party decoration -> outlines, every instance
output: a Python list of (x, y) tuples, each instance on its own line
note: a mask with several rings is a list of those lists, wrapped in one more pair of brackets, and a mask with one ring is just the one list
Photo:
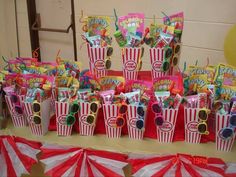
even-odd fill
[(40, 149), (41, 143), (36, 142), (27, 140), (23, 138), (11, 136), (0, 136), (0, 148), (1, 146), (0, 153), (0, 161), (1, 165), (0, 168), (1, 176), (8, 177), (16, 177), (20, 176), (24, 174), (30, 174), (30, 170), (32, 166), (38, 162), (36, 155), (40, 152)]
[(104, 151), (89, 149), (84, 149), (76, 147), (65, 147), (57, 145), (48, 145), (46, 144), (41, 147), (42, 153), (41, 159), (40, 161), (45, 164), (45, 174), (52, 177), (59, 176), (115, 176), (119, 177), (124, 175), (123, 168), (128, 164), (126, 161), (127, 156), (122, 154), (112, 152)]

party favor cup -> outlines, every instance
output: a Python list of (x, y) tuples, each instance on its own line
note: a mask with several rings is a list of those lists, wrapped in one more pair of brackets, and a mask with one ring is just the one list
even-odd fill
[(69, 103), (67, 102), (60, 102), (56, 101), (55, 103), (56, 117), (57, 133), (57, 135), (62, 136), (70, 136), (72, 132), (72, 127), (73, 127), (72, 125), (70, 126), (66, 124), (66, 118), (70, 111), (69, 108)]
[(51, 108), (53, 109), (51, 109), (54, 113), (55, 111), (55, 102), (57, 99), (56, 89), (54, 89), (56, 88), (52, 89), (51, 100)]
[(106, 47), (92, 47), (89, 45), (87, 45), (88, 49), (88, 55), (90, 60), (89, 62), (90, 68), (90, 72), (96, 76), (97, 78), (102, 77), (107, 75), (107, 71), (105, 67), (105, 61), (107, 49)]
[(116, 119), (118, 116), (119, 107), (115, 104), (103, 104), (103, 109), (104, 117), (106, 132), (108, 138), (120, 138), (121, 134), (121, 132), (122, 128), (120, 127), (116, 127)]
[(178, 109), (163, 109), (163, 121), (164, 121), (162, 126), (156, 126), (157, 128), (157, 137), (159, 142), (164, 143), (171, 143), (173, 141), (173, 137), (174, 135), (176, 122), (178, 111)]
[(123, 71), (123, 75), (126, 80), (137, 80), (138, 74), (138, 64), (139, 60), (141, 57), (142, 49), (140, 48), (124, 48), (123, 50), (122, 48), (122, 53)]
[(186, 108), (185, 106), (184, 110), (184, 114), (185, 130), (185, 141), (189, 143), (200, 143), (201, 138), (201, 134), (199, 133), (197, 128), (198, 122), (198, 108)]
[(137, 113), (137, 110), (138, 106), (129, 105), (128, 107), (128, 111), (127, 122), (128, 132), (129, 138), (135, 139), (139, 139), (139, 140), (143, 139), (145, 128), (145, 122), (146, 118), (144, 113), (144, 116), (143, 123), (144, 127), (142, 129), (138, 129), (136, 125), (136, 124), (139, 119), (140, 122), (139, 117)]
[(233, 137), (231, 139), (225, 140), (221, 137), (220, 133), (222, 129), (227, 127), (229, 126), (229, 122), (230, 116), (229, 114), (225, 115), (222, 115), (218, 113), (216, 115), (216, 149), (220, 151), (231, 151), (232, 148), (235, 140), (235, 137), (236, 133), (234, 133)]
[(90, 103), (86, 102), (80, 102), (79, 105), (80, 105), (79, 122), (79, 127), (80, 135), (89, 136), (93, 136), (95, 127), (96, 125), (96, 121), (94, 124), (90, 124), (86, 121), (87, 117), (90, 113)]
[[(23, 115), (25, 114), (19, 114), (15, 111), (14, 104), (11, 100), (10, 96), (5, 96), (6, 102), (10, 113), (12, 118), (12, 120), (14, 127), (22, 127), (27, 126), (27, 120), (25, 116)], [(20, 100), (20, 104), (23, 110), (23, 101), (25, 97), (26, 96), (20, 95), (18, 96)]]
[(33, 117), (34, 115), (32, 107), (33, 103), (29, 102), (25, 102), (23, 103), (24, 105), (25, 113), (27, 117), (27, 118), (31, 131), (32, 134), (37, 136), (41, 136), (45, 135), (48, 131), (48, 128), (50, 120), (50, 105), (51, 101), (52, 100), (48, 99), (40, 103), (40, 108), (41, 108), (40, 112), (41, 122), (40, 124), (36, 124), (33, 120)]

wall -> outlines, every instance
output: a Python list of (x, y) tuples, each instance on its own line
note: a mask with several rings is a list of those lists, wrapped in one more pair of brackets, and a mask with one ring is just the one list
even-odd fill
[[(184, 60), (189, 64), (193, 64), (197, 59), (200, 65), (205, 65), (207, 56), (210, 58), (210, 64), (216, 64), (220, 62), (225, 62), (223, 50), (224, 39), (228, 30), (236, 23), (236, 14), (235, 10), (236, 4), (236, 0), (229, 0), (225, 1), (217, 0), (200, 0), (196, 1), (192, 0), (167, 0), (163, 1), (159, 0), (137, 0), (133, 1), (129, 0), (121, 0), (117, 1), (113, 0), (75, 0), (75, 4), (78, 57), (81, 62), (82, 61), (84, 68), (88, 67), (87, 55), (85, 45), (80, 50), (80, 45), (82, 44), (81, 35), (82, 33), (79, 21), (81, 10), (83, 8), (85, 15), (107, 15), (113, 18), (113, 8), (116, 8), (118, 15), (124, 15), (130, 12), (144, 12), (146, 17), (145, 24), (149, 25), (154, 14), (160, 18), (156, 19), (161, 22), (161, 10), (169, 14), (184, 10), (185, 16), (185, 25), (183, 35), (183, 45), (180, 65), (182, 66)], [(61, 53), (62, 57), (73, 59), (73, 49), (71, 33), (67, 36), (63, 36), (59, 34), (45, 33), (41, 32), (40, 35), (40, 42), (42, 46), (43, 60), (54, 60), (58, 48), (62, 49)], [(60, 17), (56, 19), (49, 16), (55, 16), (56, 9), (64, 8), (65, 13), (67, 13), (70, 0), (48, 0), (48, 7), (41, 7), (42, 13), (47, 10), (48, 18), (45, 18), (44, 24), (53, 27), (65, 27), (68, 22), (68, 16), (57, 16)], [(30, 55), (31, 49), (30, 49), (27, 23), (26, 0), (17, 0), (17, 10), (20, 30), (20, 52), (22, 56)], [(121, 60), (119, 48), (117, 46), (115, 41), (114, 44), (115, 52), (112, 59), (113, 63), (112, 69), (121, 70)], [(144, 62), (143, 69), (149, 69), (150, 67), (148, 55), (148, 50), (145, 51)], [(38, 7), (40, 8), (46, 0), (36, 0)], [(112, 22), (112, 27), (114, 31), (114, 25)]]

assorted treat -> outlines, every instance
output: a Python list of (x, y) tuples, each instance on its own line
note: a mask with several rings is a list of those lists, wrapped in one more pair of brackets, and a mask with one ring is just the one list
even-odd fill
[[(178, 67), (181, 48), (181, 39), (184, 23), (183, 12), (168, 16), (164, 15), (163, 24), (156, 24), (155, 17), (152, 24), (145, 29), (144, 24), (144, 14), (138, 13), (132, 13), (118, 18), (114, 9), (116, 30), (114, 36), (118, 44), (122, 48), (123, 76), (109, 76), (107, 71), (111, 66), (111, 56), (113, 52), (109, 17), (91, 16), (81, 18), (84, 33), (82, 36), (88, 48), (89, 70), (81, 71), (80, 63), (60, 58), (58, 53), (55, 62), (40, 62), (35, 58), (16, 58), (7, 60), (3, 58), (7, 64), (5, 70), (0, 73), (2, 90), (15, 127), (30, 125), (32, 133), (38, 135), (43, 135), (47, 132), (50, 120), (50, 112), (55, 114), (56, 120), (57, 134), (66, 136), (71, 135), (73, 126), (77, 121), (79, 123), (80, 135), (93, 135), (99, 115), (99, 111), (103, 109), (103, 115), (107, 137), (120, 138), (122, 128), (127, 125), (129, 137), (135, 139), (143, 139), (147, 120), (152, 121), (156, 128), (157, 137), (160, 142), (172, 142), (175, 131), (175, 126), (178, 122), (178, 113), (180, 108), (184, 106), (185, 140), (192, 143), (200, 143), (201, 136), (209, 134), (209, 117), (215, 117), (217, 149), (230, 151), (235, 138), (236, 116), (236, 67), (223, 64), (216, 66), (185, 66), (182, 72)], [(148, 81), (138, 80), (138, 72), (141, 68), (142, 63), (141, 59), (144, 51), (142, 44), (149, 45), (152, 78)], [(147, 119), (147, 115), (153, 115), (153, 119)]]

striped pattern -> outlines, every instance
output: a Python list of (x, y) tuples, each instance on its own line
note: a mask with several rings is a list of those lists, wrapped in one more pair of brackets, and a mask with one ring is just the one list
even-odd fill
[(54, 113), (55, 111), (55, 102), (57, 99), (56, 89), (54, 88), (52, 89), (51, 100), (51, 109)]
[(173, 141), (173, 138), (175, 127), (178, 111), (178, 109), (163, 109), (163, 112), (164, 122), (162, 126), (156, 126), (157, 130), (157, 137), (159, 142), (162, 143), (169, 143)]
[[(9, 111), (11, 115), (12, 119), (12, 120), (14, 127), (22, 127), (27, 126), (27, 121), (25, 117), (24, 118), (24, 113), (23, 115), (19, 115), (19, 114), (15, 112), (14, 106), (12, 102), (11, 101), (10, 96), (5, 96), (6, 101), (8, 108)], [(22, 103), (24, 99), (24, 96), (19, 96), (21, 107), (22, 105)]]
[[(135, 106), (129, 105), (128, 107), (128, 111), (127, 122), (128, 132), (129, 138), (142, 140), (144, 135), (144, 130), (137, 129), (136, 126), (136, 122), (138, 118), (137, 110), (137, 106)], [(144, 122), (145, 120), (147, 118), (144, 118)], [(145, 123), (144, 126), (145, 128)]]
[[(123, 77), (127, 80), (137, 80), (138, 76), (138, 70), (137, 66), (138, 62), (141, 57), (141, 48), (124, 48), (122, 53), (123, 69)], [(131, 66), (133, 67), (130, 67)]]
[(55, 103), (56, 117), (57, 133), (57, 135), (62, 136), (70, 136), (72, 132), (72, 127), (74, 126), (70, 126), (66, 125), (66, 117), (69, 113), (69, 103), (67, 102), (60, 102), (56, 101)]
[(47, 132), (43, 132), (43, 129), (42, 124), (38, 125), (34, 123), (32, 119), (33, 119), (32, 103), (30, 102), (25, 102), (23, 103), (24, 107), (24, 110), (29, 124), (30, 128), (32, 134), (38, 136), (42, 136)]
[(198, 122), (198, 118), (197, 113), (198, 115), (198, 109), (196, 108), (184, 108), (184, 115), (185, 131), (185, 141), (189, 143), (200, 143), (201, 138), (201, 134), (198, 133), (197, 126)]
[(95, 127), (96, 125), (96, 123), (93, 125), (88, 124), (86, 120), (88, 114), (90, 114), (90, 103), (86, 102), (80, 102), (79, 105), (80, 105), (79, 122), (79, 129), (80, 135), (89, 136), (93, 136)]
[(106, 132), (108, 138), (120, 138), (121, 134), (121, 132), (122, 128), (116, 128), (116, 126), (115, 122), (118, 115), (118, 113), (119, 107), (115, 104), (103, 104), (103, 109), (104, 117)]
[(235, 140), (235, 136), (236, 134), (235, 132), (233, 138), (229, 139), (230, 140), (225, 140), (220, 137), (219, 133), (222, 128), (227, 128), (225, 127), (229, 126), (229, 121), (230, 115), (228, 114), (226, 115), (216, 114), (216, 149), (220, 151), (231, 151), (232, 148)]
[(164, 49), (162, 48), (151, 48), (149, 49), (150, 57), (152, 78), (154, 80), (156, 78), (162, 77), (168, 74), (166, 73), (168, 72), (163, 72), (162, 73), (161, 68), (164, 58)]
[[(97, 77), (97, 78), (102, 77), (107, 75), (107, 70), (105, 68), (106, 49), (106, 47), (99, 48), (94, 47), (90, 47), (89, 43), (88, 45), (87, 43), (88, 56), (90, 60), (89, 59), (90, 72)], [(99, 62), (99, 66), (98, 68), (98, 64)]]

